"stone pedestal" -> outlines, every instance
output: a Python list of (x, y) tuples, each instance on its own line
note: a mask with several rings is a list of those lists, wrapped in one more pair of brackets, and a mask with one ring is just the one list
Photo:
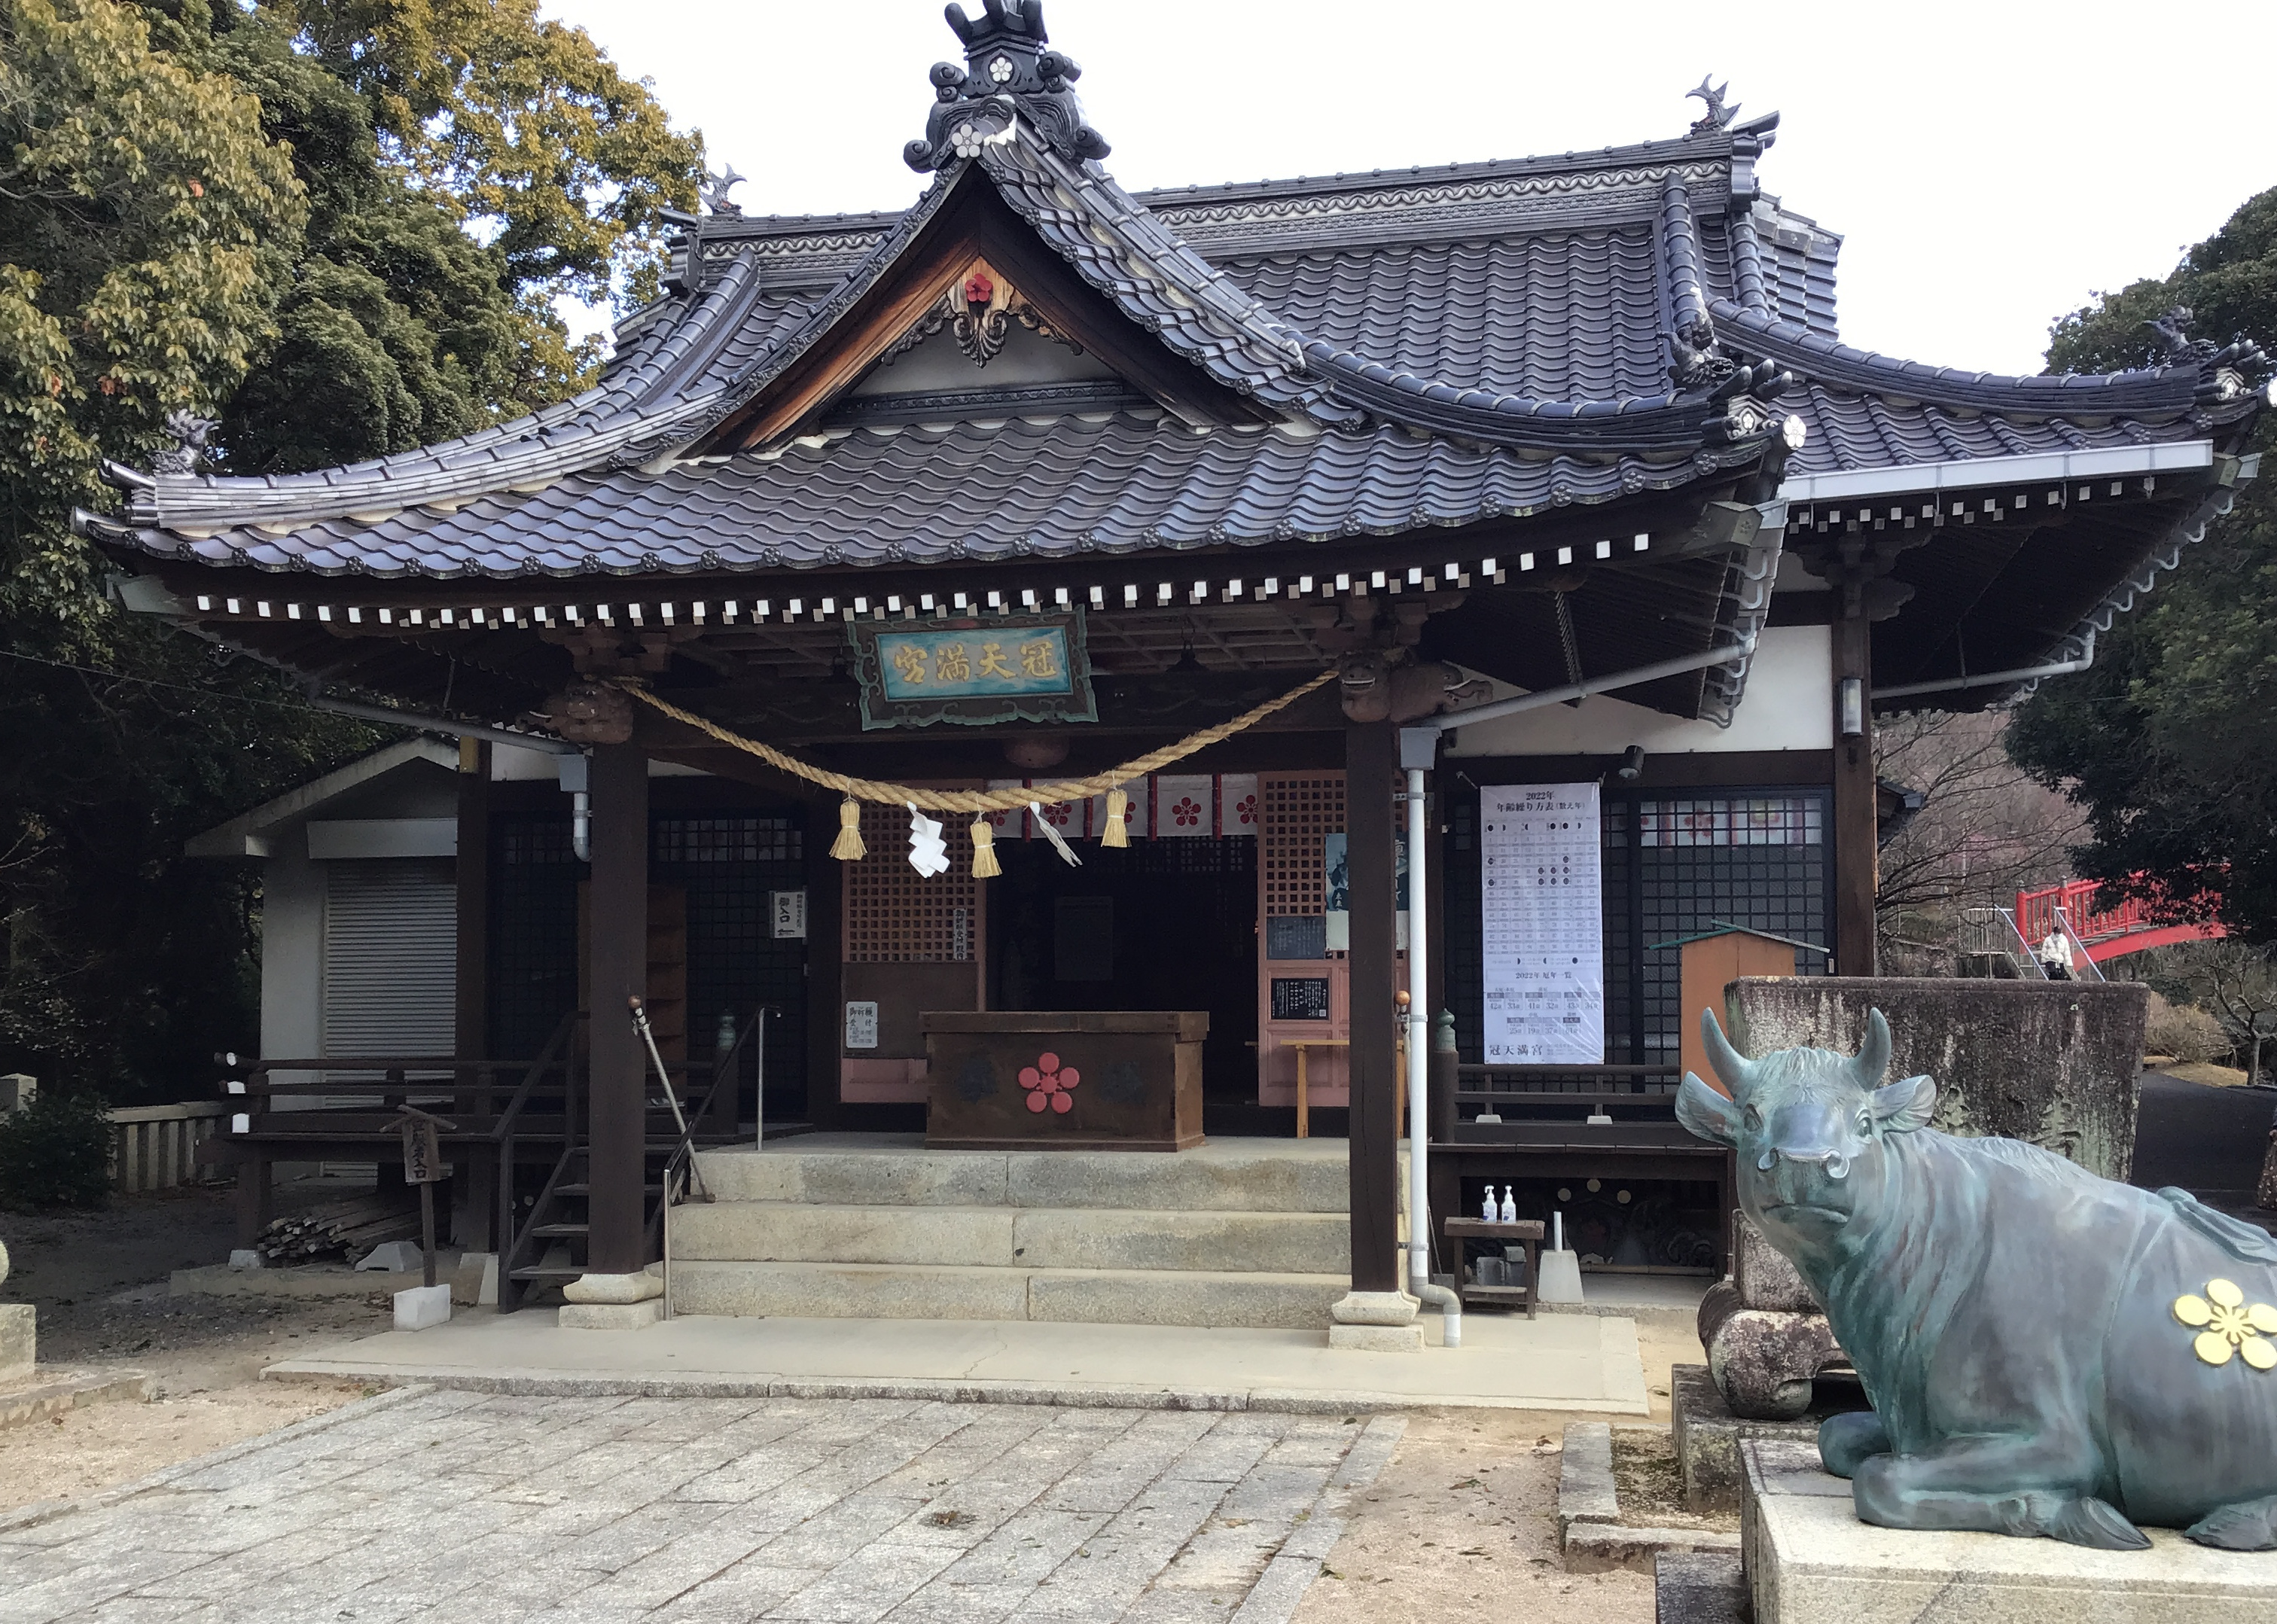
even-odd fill
[(1424, 1348), (1424, 1331), (1417, 1322), (1418, 1300), (1400, 1292), (1352, 1292), (1332, 1306), (1329, 1346), (1357, 1352), (1419, 1353)]
[(1705, 1294), (1696, 1318), (1700, 1338), (1709, 1355), (1709, 1369), (1723, 1402), (1735, 1417), (1755, 1422), (1788, 1422), (1801, 1419), (1811, 1406), (1814, 1381), (1822, 1371), (1848, 1364), (1819, 1306), (1790, 1262), (1772, 1247), (1743, 1212), (1732, 1214), (1733, 1274)]
[(2205, 1619), (2229, 1624), (2277, 1624), (2277, 1562), (2270, 1553), (2231, 1552), (2200, 1547), (2172, 1530), (2150, 1529), (2150, 1551), (2102, 1552), (2051, 1540), (1987, 1534), (1894, 1530), (1862, 1523), (1855, 1516), (1849, 1484), (1820, 1470), (1815, 1446), (1750, 1440), (1740, 1445), (1746, 1483), (1742, 1538), (1754, 1624), (1912, 1624), (1922, 1618), (1982, 1620), (2004, 1624), (2146, 1624), (2150, 1620)]
[(30, 1379), (34, 1372), (36, 1349), (35, 1309), (31, 1304), (0, 1304), (0, 1386)]
[(640, 1273), (615, 1275), (588, 1273), (562, 1289), (566, 1305), (559, 1311), (557, 1322), (560, 1328), (595, 1330), (637, 1330), (662, 1322), (664, 1283), (659, 1273), (644, 1270)]
[(1675, 1365), (1672, 1372), (1672, 1429), (1688, 1511), (1702, 1513), (1737, 1512), (1741, 1503), (1742, 1479), (1740, 1445), (1747, 1439), (1771, 1439), (1815, 1447), (1818, 1427), (1829, 1414), (1866, 1408), (1862, 1391), (1847, 1379), (1816, 1383), (1810, 1407), (1802, 1418), (1792, 1421), (1756, 1420), (1737, 1416), (1725, 1402), (1705, 1365)]

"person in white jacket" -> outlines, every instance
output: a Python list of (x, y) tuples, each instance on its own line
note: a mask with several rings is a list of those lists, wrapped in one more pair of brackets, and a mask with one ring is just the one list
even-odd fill
[(2068, 980), (2073, 979), (2074, 950), (2068, 933), (2058, 924), (2052, 926), (2041, 943), (2037, 954), (2047, 979), (2053, 980)]

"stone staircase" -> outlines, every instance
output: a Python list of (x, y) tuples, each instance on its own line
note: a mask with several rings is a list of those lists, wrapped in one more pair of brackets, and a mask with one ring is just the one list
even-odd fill
[(699, 1152), (701, 1176), (714, 1200), (676, 1206), (671, 1216), (672, 1289), (675, 1313), (754, 1316), (1024, 1321), (1321, 1329), (1348, 1285), (1348, 1179), (1344, 1140), (1220, 1140), (1184, 1154), (927, 1151), (918, 1135), (811, 1135), (753, 1147)]

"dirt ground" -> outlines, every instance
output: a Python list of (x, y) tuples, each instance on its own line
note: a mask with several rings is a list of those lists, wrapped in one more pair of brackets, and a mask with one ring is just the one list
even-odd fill
[(0, 1430), (0, 1510), (109, 1486), (339, 1406), (364, 1391), (354, 1385), (262, 1383), (258, 1373), (300, 1340), (326, 1341), (386, 1328), (390, 1304), (381, 1296), (316, 1302), (168, 1296), (166, 1282), (171, 1269), (226, 1262), (233, 1227), (227, 1192), (188, 1191), (121, 1199), (103, 1213), (0, 1216), (0, 1235), (12, 1256), (6, 1300), (32, 1302), (38, 1309), (38, 1353), (42, 1367), (133, 1369), (153, 1375), (158, 1397), (149, 1404), (109, 1403), (84, 1407), (51, 1421)]
[(1448, 1620), (1518, 1618), (1530, 1624), (1642, 1624), (1655, 1615), (1653, 1581), (1634, 1573), (1565, 1574), (1558, 1563), (1555, 1503), (1565, 1414), (1451, 1411), (1413, 1415), (1391, 1463), (1349, 1509), (1344, 1534), (1295, 1613), (1292, 1624), (1440, 1624)]

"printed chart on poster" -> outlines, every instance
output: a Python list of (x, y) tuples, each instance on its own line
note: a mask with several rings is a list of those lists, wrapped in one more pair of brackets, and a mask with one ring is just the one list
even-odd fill
[(1598, 1064), (1603, 1060), (1604, 1003), (1599, 790), (1595, 782), (1482, 787), (1481, 792), (1484, 995), (1483, 1056), (1489, 1064)]

